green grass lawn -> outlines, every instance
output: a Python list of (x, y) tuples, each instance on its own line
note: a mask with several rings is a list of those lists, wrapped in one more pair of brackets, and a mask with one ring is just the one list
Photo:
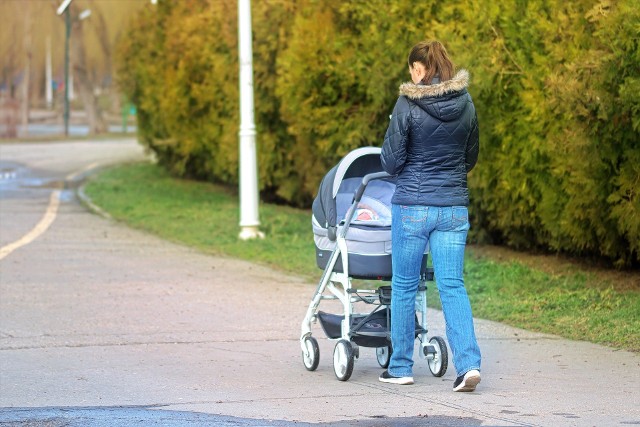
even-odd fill
[[(148, 163), (122, 166), (104, 171), (87, 183), (85, 191), (92, 201), (113, 216), (135, 228), (146, 230), (168, 240), (195, 247), (206, 253), (235, 257), (267, 265), (308, 279), (310, 284), (315, 285), (322, 271), (316, 267), (310, 211), (268, 204), (260, 204), (261, 229), (268, 237), (247, 241), (239, 241), (239, 211), (237, 195), (228, 188), (211, 184), (172, 178), (159, 167)], [(469, 246), (465, 263), (465, 279), (475, 317), (498, 321), (529, 330), (555, 334), (571, 339), (584, 340), (633, 351), (640, 351), (640, 288), (617, 289), (613, 283), (594, 280), (586, 272), (550, 274), (513, 261), (500, 262), (484, 255), (481, 250)], [(429, 292), (430, 305), (439, 308), (436, 286), (431, 286)]]

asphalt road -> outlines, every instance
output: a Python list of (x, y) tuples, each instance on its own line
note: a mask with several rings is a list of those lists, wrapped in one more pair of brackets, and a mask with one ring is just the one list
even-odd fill
[[(303, 369), (298, 341), (301, 322), (316, 284), (244, 261), (210, 256), (129, 228), (91, 212), (78, 199), (76, 189), (87, 173), (107, 164), (144, 159), (143, 150), (132, 140), (0, 144), (0, 426), (118, 426), (133, 425), (198, 426), (583, 426), (640, 425), (640, 355), (520, 330), (484, 320), (475, 320), (483, 357), (482, 381), (475, 393), (452, 393), (453, 367), (441, 378), (432, 377), (424, 360), (417, 360), (414, 386), (394, 386), (376, 381), (381, 370), (371, 349), (362, 349), (350, 381), (337, 382), (332, 369), (333, 342), (326, 339), (319, 327), (313, 332), (320, 342), (320, 365), (314, 373)], [(429, 335), (445, 335), (441, 312), (429, 311)]]

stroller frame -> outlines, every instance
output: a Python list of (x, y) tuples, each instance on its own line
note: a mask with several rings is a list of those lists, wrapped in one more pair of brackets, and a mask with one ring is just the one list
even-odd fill
[[(355, 211), (365, 191), (367, 185), (373, 180), (391, 177), (385, 172), (378, 172), (365, 175), (355, 193), (344, 219), (340, 223), (336, 237), (336, 245), (328, 261), (309, 305), (301, 326), (300, 344), (304, 367), (310, 371), (316, 370), (319, 364), (319, 348), (317, 340), (312, 336), (311, 325), (319, 320), (330, 340), (337, 340), (333, 356), (334, 373), (339, 381), (346, 381), (351, 377), (355, 361), (360, 355), (359, 346), (376, 348), (376, 357), (379, 365), (383, 368), (387, 368), (392, 352), (390, 333), (390, 312), (391, 286), (382, 286), (377, 289), (354, 289), (352, 285), (352, 277), (349, 273), (348, 245), (346, 237)], [(433, 268), (425, 268), (420, 278), (415, 307), (421, 318), (416, 317), (416, 337), (420, 342), (419, 357), (427, 360), (430, 371), (436, 377), (443, 376), (447, 370), (448, 356), (446, 342), (442, 337), (436, 336), (427, 341), (427, 281), (433, 281)], [(340, 333), (329, 335), (323, 321), (327, 314), (317, 310), (323, 300), (339, 300), (343, 309), (343, 317), (333, 316), (334, 320), (340, 320)], [(365, 331), (361, 328), (375, 315), (379, 319), (382, 311), (386, 312), (386, 329), (379, 331)], [(354, 312), (353, 304), (358, 302), (376, 305), (373, 311), (366, 313)], [(342, 272), (333, 271), (339, 259), (342, 263)], [(388, 277), (378, 279), (390, 281)], [(426, 253), (423, 261), (426, 265)]]

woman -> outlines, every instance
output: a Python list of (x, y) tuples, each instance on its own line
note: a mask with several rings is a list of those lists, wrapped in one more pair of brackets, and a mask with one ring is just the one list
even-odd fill
[(475, 107), (467, 90), (469, 75), (465, 69), (454, 74), (454, 67), (443, 45), (437, 41), (417, 43), (410, 52), (408, 62), (412, 82), (402, 84), (385, 138), (381, 156), (382, 165), (387, 172), (397, 176), (397, 185), (392, 200), (392, 266), (391, 337), (393, 350), (388, 369), (380, 375), (380, 381), (397, 384), (413, 384), (413, 360), (415, 317), (415, 300), (418, 286), (422, 256), (429, 244), (446, 324), (447, 336), (457, 374), (453, 391), (473, 391), (479, 382), (481, 357), (475, 334), (471, 309), (463, 278), (463, 264), (467, 233), (469, 228), (467, 174), (476, 164), (479, 148), (479, 134)]

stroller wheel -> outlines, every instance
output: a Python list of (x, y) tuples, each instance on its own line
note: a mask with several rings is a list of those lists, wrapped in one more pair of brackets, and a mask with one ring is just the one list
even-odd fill
[(317, 340), (313, 336), (308, 336), (304, 338), (304, 344), (306, 351), (303, 351), (302, 354), (303, 363), (306, 369), (310, 371), (313, 371), (317, 369), (319, 362), (319, 348)]
[(347, 381), (351, 376), (353, 371), (355, 355), (351, 344), (348, 340), (340, 339), (337, 343), (334, 349), (333, 366), (336, 377), (341, 381)]
[(392, 350), (391, 346), (386, 346), (382, 347), (377, 347), (376, 350), (376, 355), (377, 361), (380, 366), (381, 367), (385, 369), (388, 367), (390, 361), (391, 353), (392, 355)]
[(429, 369), (434, 376), (439, 377), (443, 376), (446, 372), (448, 367), (448, 353), (446, 343), (442, 337), (438, 336), (434, 336), (429, 340), (429, 344), (435, 349), (435, 353), (427, 355)]

